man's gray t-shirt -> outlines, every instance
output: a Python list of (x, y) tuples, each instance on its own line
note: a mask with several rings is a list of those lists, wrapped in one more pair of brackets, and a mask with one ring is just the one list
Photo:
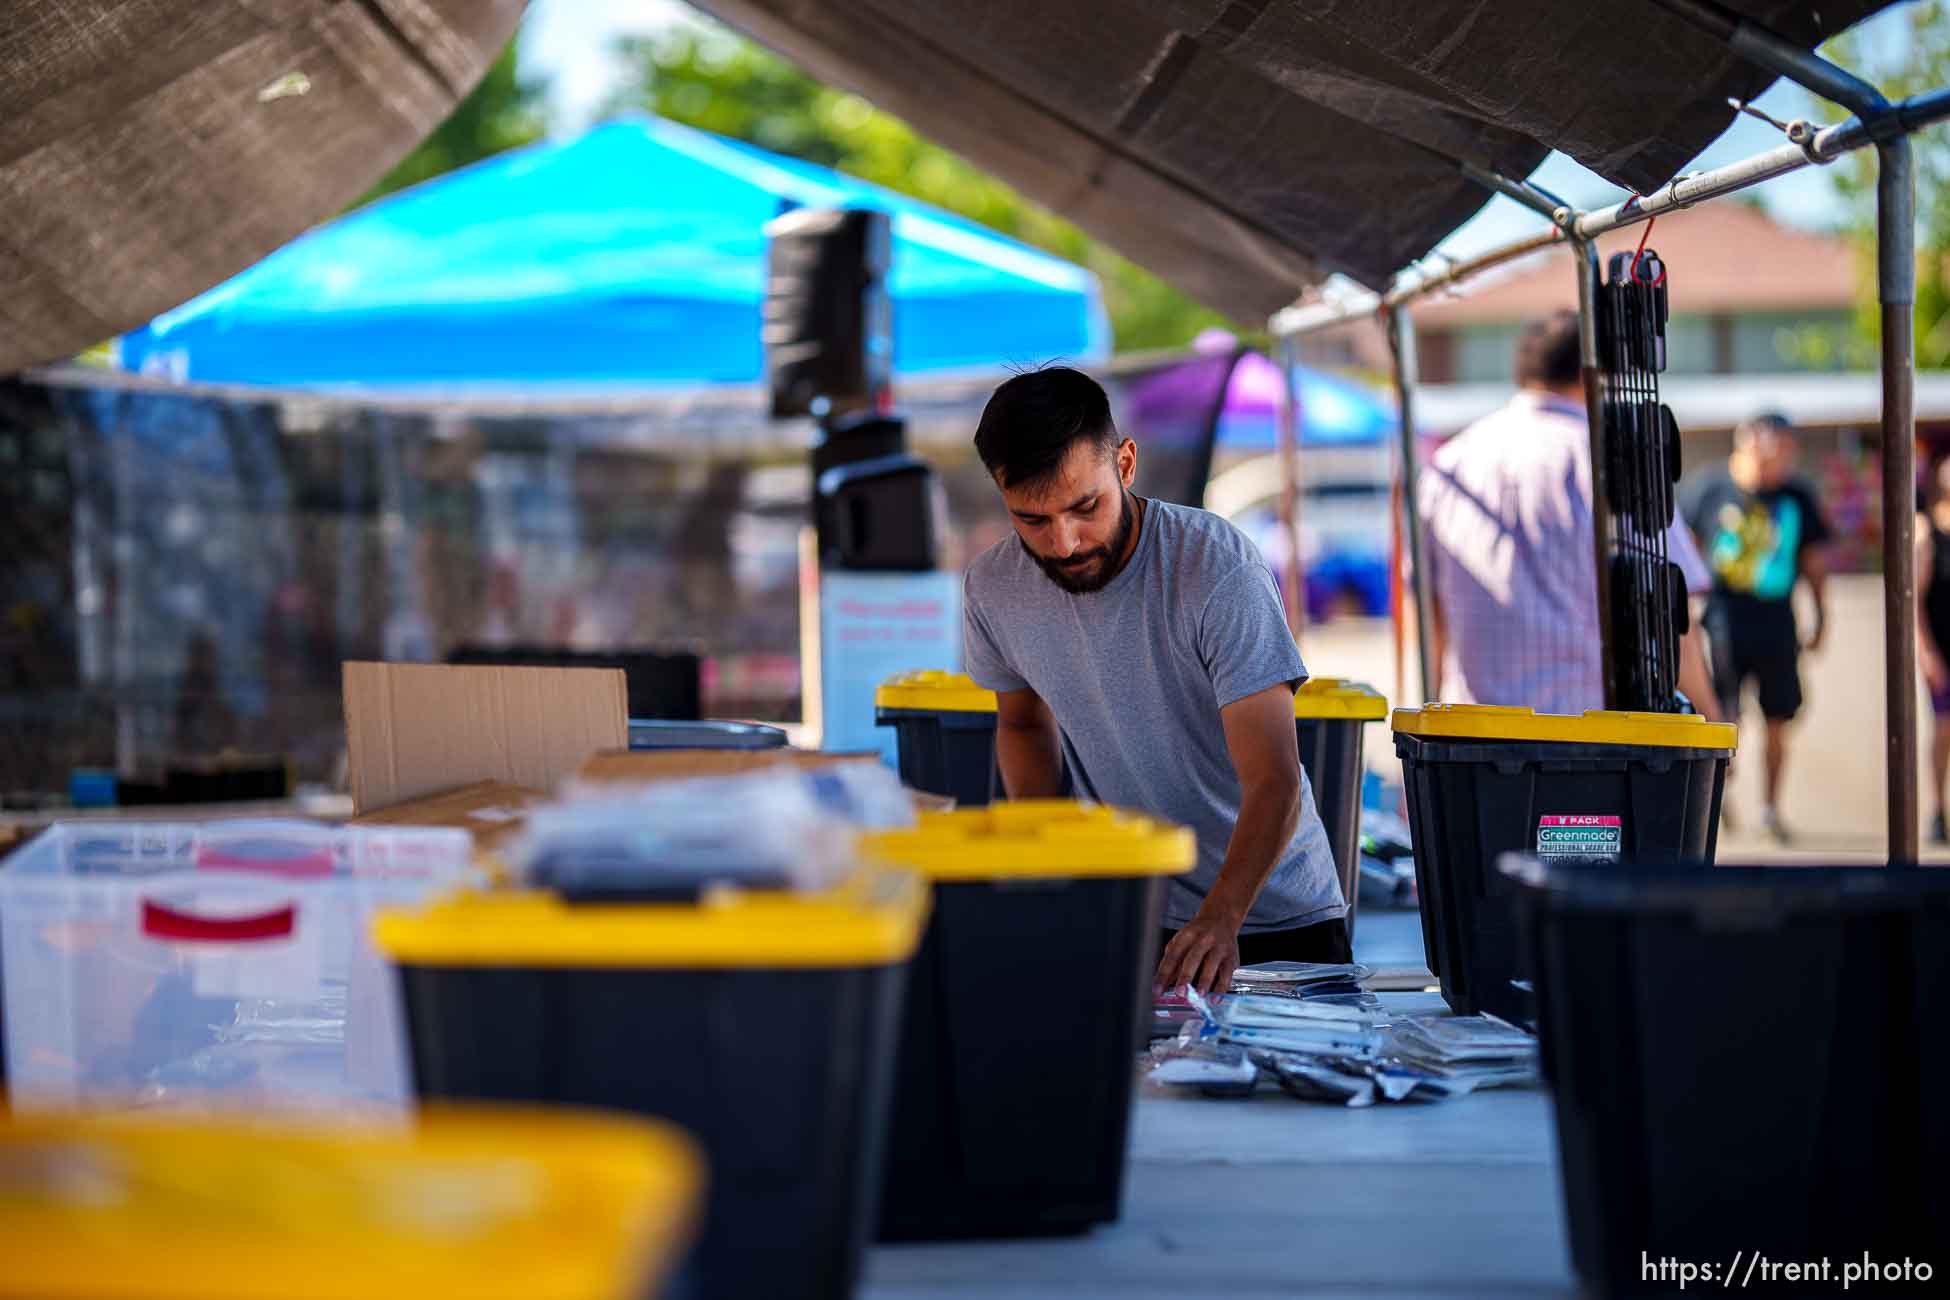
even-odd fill
[[(1302, 682), (1308, 675), (1291, 636), (1272, 575), (1252, 543), (1227, 521), (1201, 510), (1147, 499), (1134, 553), (1125, 568), (1101, 591), (1075, 595), (1057, 586), (1013, 535), (976, 558), (965, 575), (964, 647), (967, 670), (981, 686), (998, 691), (1032, 690), (1050, 707), (1061, 730), (1064, 754), (1081, 794), (1103, 804), (1129, 808), (1193, 828), (1198, 844), (1198, 865), (1170, 883), (1165, 906), (1165, 923), (1175, 929), (1191, 920), (1221, 868), (1238, 816), (1242, 790), (1226, 745), (1220, 709), (1272, 686)], [(1242, 926), (1242, 934), (1291, 929), (1343, 916), (1347, 911), (1312, 791), (1303, 771), (1300, 824)]]

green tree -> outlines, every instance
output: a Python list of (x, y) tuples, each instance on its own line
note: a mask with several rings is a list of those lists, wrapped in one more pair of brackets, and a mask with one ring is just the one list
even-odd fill
[[(1922, 368), (1950, 368), (1950, 133), (1940, 126), (1911, 136), (1917, 219), (1917, 297), (1915, 318), (1917, 365)], [(1827, 57), (1866, 76), (1890, 99), (1903, 98), (1950, 85), (1950, 0), (1918, 0), (1906, 10), (1906, 54), (1892, 67), (1865, 71), (1864, 44), (1855, 33), (1846, 33), (1825, 47)], [(1838, 163), (1830, 175), (1853, 209), (1851, 231), (1860, 247), (1864, 270), (1857, 337), (1837, 342), (1854, 365), (1874, 366), (1879, 345), (1880, 319), (1874, 288), (1876, 151), (1862, 149)]]
[(452, 114), (358, 200), (359, 205), (541, 138), (545, 130), (537, 90), (519, 80), (515, 48), (512, 40), (487, 70), (479, 84), (458, 104)]
[(649, 109), (660, 116), (836, 169), (917, 198), (1086, 267), (1098, 275), (1118, 352), (1183, 346), (1204, 328), (1217, 325), (1251, 336), (1252, 330), (1226, 320), (951, 152), (920, 137), (903, 122), (854, 95), (819, 83), (786, 61), (717, 24), (701, 22), (622, 42), (620, 52), (637, 75), (611, 105), (612, 110)]

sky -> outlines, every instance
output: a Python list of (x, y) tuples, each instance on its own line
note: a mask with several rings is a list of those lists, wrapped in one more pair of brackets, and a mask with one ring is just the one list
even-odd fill
[[(518, 57), (523, 76), (544, 82), (552, 124), (557, 131), (573, 131), (587, 125), (626, 71), (608, 48), (620, 36), (653, 33), (690, 20), (694, 11), (678, 0), (634, 0), (630, 3), (593, 3), (588, 0), (532, 0), (520, 36)], [(1832, 227), (1843, 221), (1844, 209), (1823, 169), (1809, 168), (1762, 186), (1755, 193), (1775, 219), (1803, 226)], [(1542, 219), (1500, 195), (1442, 244), (1439, 251), (1461, 258), (1543, 228)], [(1562, 154), (1552, 154), (1531, 177), (1539, 184), (1580, 207), (1598, 207), (1627, 198), (1626, 194)], [(1766, 124), (1744, 115), (1684, 171), (1705, 170), (1756, 154), (1783, 142), (1780, 132)], [(1827, 123), (1846, 115), (1832, 106), (1819, 104), (1798, 87), (1779, 82), (1755, 103), (1783, 122), (1799, 117)], [(1861, 27), (1869, 57), (1879, 62), (1900, 58), (1905, 50), (1903, 5), (1877, 15)]]

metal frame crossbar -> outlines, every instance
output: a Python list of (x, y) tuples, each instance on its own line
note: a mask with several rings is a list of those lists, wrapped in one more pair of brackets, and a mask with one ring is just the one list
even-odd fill
[[(1893, 103), (1853, 74), (1708, 0), (1652, 0), (1753, 62), (1850, 111), (1849, 119), (1826, 128), (1799, 121), (1786, 125), (1787, 144), (1732, 164), (1675, 179), (1652, 193), (1583, 212), (1528, 181), (1515, 180), (1465, 162), (1456, 164), (1470, 180), (1536, 211), (1551, 228), (1468, 259), (1407, 268), (1382, 292), (1363, 291), (1287, 307), (1268, 320), (1285, 361), (1281, 461), (1291, 475), (1298, 460), (1285, 440), (1294, 436), (1293, 341), (1303, 335), (1379, 314), (1389, 333), (1400, 409), (1403, 494), (1414, 555), (1413, 586), (1424, 698), (1435, 698), (1436, 678), (1416, 495), (1417, 462), (1413, 399), (1415, 382), (1412, 302), (1434, 292), (1452, 289), (1480, 273), (1561, 243), (1571, 250), (1577, 273), (1582, 358), (1589, 415), (1594, 502), (1607, 499), (1605, 440), (1596, 341), (1597, 237), (1746, 189), (1865, 148), (1877, 149), (1877, 278), (1881, 325), (1883, 550), (1886, 675), (1889, 861), (1913, 864), (1919, 857), (1914, 619), (1914, 302), (1915, 298), (1914, 185), (1908, 136), (1950, 118), (1950, 87)], [(1612, 666), (1606, 511), (1594, 510), (1595, 575), (1608, 705), (1619, 697)], [(1291, 478), (1282, 488), (1289, 518), (1298, 489)]]

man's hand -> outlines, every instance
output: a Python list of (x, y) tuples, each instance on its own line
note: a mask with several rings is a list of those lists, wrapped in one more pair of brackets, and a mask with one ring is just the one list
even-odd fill
[(1163, 992), (1188, 984), (1205, 994), (1228, 992), (1234, 972), (1241, 963), (1237, 938), (1240, 920), (1212, 913), (1202, 907), (1191, 921), (1175, 934), (1162, 957), (1157, 974), (1157, 988)]
[(1820, 651), (1824, 642), (1826, 627), (1826, 618), (1824, 613), (1818, 611), (1814, 623), (1813, 628), (1805, 643), (1805, 650), (1812, 654)]
[(1242, 792), (1239, 816), (1226, 856), (1196, 915), (1174, 936), (1161, 961), (1156, 977), (1160, 989), (1189, 984), (1203, 992), (1225, 993), (1240, 962), (1237, 935), (1265, 881), (1293, 836), (1302, 804), (1302, 772), (1295, 738), (1292, 687), (1284, 682), (1240, 699), (1221, 708), (1221, 721)]
[(1922, 670), (1931, 692), (1939, 696), (1950, 692), (1950, 667), (1938, 651), (1925, 646), (1920, 657)]

